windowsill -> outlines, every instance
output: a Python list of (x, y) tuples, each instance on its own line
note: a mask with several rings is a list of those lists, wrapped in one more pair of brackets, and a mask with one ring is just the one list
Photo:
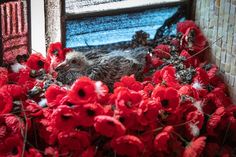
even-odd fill
[(112, 2), (95, 5), (92, 5), (80, 7), (73, 3), (70, 3), (70, 5), (66, 6), (66, 14), (69, 15), (73, 15), (71, 16), (78, 14), (76, 15), (80, 14), (80, 15), (93, 13), (109, 12), (119, 10), (127, 10), (135, 8), (140, 8), (144, 7), (157, 6), (176, 4), (181, 2), (185, 2), (187, 0), (147, 0), (143, 1), (137, 0), (124, 0), (126, 1)]

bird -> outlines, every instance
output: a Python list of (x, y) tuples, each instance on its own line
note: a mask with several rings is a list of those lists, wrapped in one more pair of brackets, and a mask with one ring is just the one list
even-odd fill
[(113, 84), (117, 81), (119, 81), (122, 76), (135, 74), (136, 78), (141, 79), (143, 70), (146, 63), (145, 57), (148, 52), (148, 49), (144, 47), (139, 47), (132, 49), (127, 49), (123, 50), (121, 49), (109, 51), (99, 50), (94, 50), (83, 52), (73, 50), (67, 53), (64, 61), (57, 66), (55, 70), (57, 71), (58, 75), (57, 80), (64, 84), (71, 85), (77, 79), (82, 76), (86, 76), (96, 81), (101, 81), (105, 84), (112, 90)]

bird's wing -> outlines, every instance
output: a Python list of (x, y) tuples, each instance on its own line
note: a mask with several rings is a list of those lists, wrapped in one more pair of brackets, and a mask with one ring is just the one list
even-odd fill
[(92, 50), (84, 52), (85, 57), (89, 60), (92, 61), (96, 61), (94, 62), (99, 61), (100, 61), (101, 58), (109, 52), (102, 49), (95, 49), (93, 50)]
[(73, 71), (70, 70), (66, 71), (62, 72), (62, 71), (58, 73), (57, 80), (58, 81), (63, 83), (64, 84), (70, 85), (78, 78), (82, 76), (83, 75), (79, 72), (77, 71)]
[(114, 83), (114, 82), (119, 81), (120, 78), (125, 75), (128, 75), (140, 73), (142, 70), (143, 65), (142, 65), (135, 60), (130, 58), (128, 58), (121, 56), (115, 56), (117, 57), (112, 57), (108, 59), (104, 60), (102, 60), (99, 64), (91, 66), (87, 72), (89, 73), (87, 75), (92, 79), (96, 80), (100, 80), (102, 81), (110, 87), (112, 87)]

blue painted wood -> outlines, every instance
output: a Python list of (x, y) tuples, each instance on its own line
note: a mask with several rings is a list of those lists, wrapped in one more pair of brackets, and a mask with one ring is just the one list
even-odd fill
[[(123, 41), (130, 41), (135, 33), (137, 31), (142, 30), (150, 34), (150, 38), (154, 38), (157, 29), (163, 24), (165, 20), (171, 16), (177, 11), (178, 7), (169, 7), (167, 8), (162, 8), (143, 11), (139, 12), (124, 14), (109, 16), (97, 17), (95, 18), (93, 17), (76, 20), (71, 20), (66, 22), (66, 46), (74, 48), (89, 45), (93, 46), (97, 45), (101, 45), (115, 43)], [(175, 31), (175, 27), (171, 31), (174, 35)]]

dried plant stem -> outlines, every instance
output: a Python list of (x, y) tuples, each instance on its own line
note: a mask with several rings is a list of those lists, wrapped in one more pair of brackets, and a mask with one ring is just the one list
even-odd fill
[(152, 132), (155, 132), (160, 130), (164, 128), (162, 127), (158, 127), (160, 128), (153, 129)]
[(173, 131), (173, 135), (174, 134), (184, 142), (185, 142), (185, 143), (187, 146), (190, 142), (185, 139), (179, 134), (177, 132)]
[(167, 52), (161, 49), (157, 48), (156, 50), (158, 50), (162, 52), (170, 57), (172, 56)]
[(194, 120), (188, 120), (190, 121), (186, 121), (186, 122), (174, 125), (173, 126), (173, 127), (177, 127), (185, 125), (190, 123)]
[[(227, 129), (226, 129), (224, 137), (222, 142), (222, 146), (224, 145), (227, 138), (227, 137), (231, 123), (230, 121), (227, 125)], [(221, 148), (222, 148), (223, 147), (221, 147)]]
[(24, 157), (24, 154), (27, 141), (27, 134), (28, 128), (27, 117), (24, 109), (23, 104), (21, 104), (22, 108), (23, 115), (25, 120), (25, 126), (24, 139), (23, 144), (21, 157)]
[(35, 50), (31, 48), (31, 50), (37, 53), (41, 53), (40, 52)]
[(185, 60), (188, 60), (200, 54), (206, 50), (211, 46), (217, 42), (219, 40), (223, 38), (223, 36), (222, 36), (220, 37), (218, 39), (217, 38), (215, 42), (214, 40), (214, 42), (210, 44), (206, 47), (200, 51), (196, 53)]

